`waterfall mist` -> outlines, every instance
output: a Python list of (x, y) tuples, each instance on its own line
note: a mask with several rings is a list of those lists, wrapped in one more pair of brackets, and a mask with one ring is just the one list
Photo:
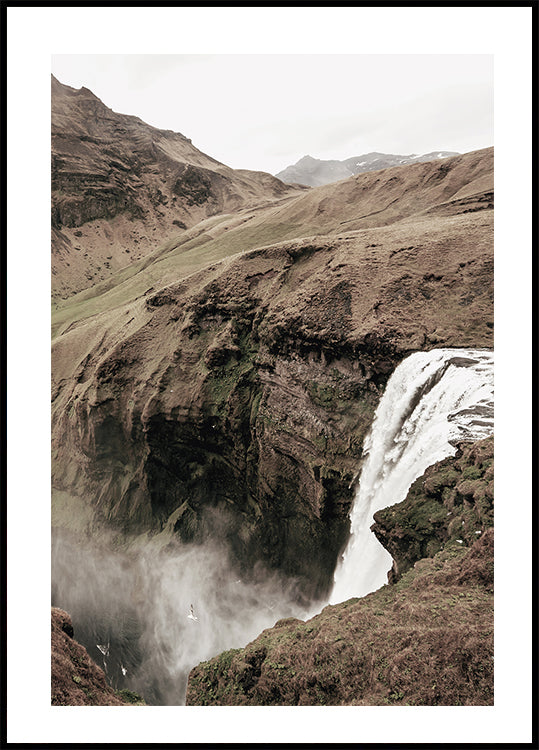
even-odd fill
[[(113, 688), (137, 691), (150, 705), (183, 705), (189, 672), (194, 666), (231, 648), (241, 648), (284, 616), (306, 619), (318, 613), (324, 603), (300, 604), (301, 599), (293, 581), (255, 566), (245, 581), (231, 562), (225, 546), (212, 540), (200, 545), (182, 543), (167, 536), (166, 546), (155, 540), (137, 541), (125, 549), (100, 532), (95, 541), (75, 539), (64, 532), (54, 531), (52, 549), (52, 603), (71, 614), (76, 639), (86, 647), (93, 660), (104, 669)], [(415, 353), (402, 362), (389, 380), (364, 444), (364, 456), (357, 492), (351, 514), (351, 538), (335, 573), (335, 584), (328, 602), (336, 603), (352, 597), (363, 596), (385, 584), (393, 561), (370, 530), (374, 512), (404, 499), (412, 482), (434, 463), (454, 453), (458, 441), (479, 439), (493, 433), (493, 352), (445, 349)]]
[(455, 453), (457, 443), (466, 440), (478, 440), (493, 433), (494, 406), (493, 397), (493, 352), (462, 349), (439, 349), (412, 354), (397, 367), (388, 382), (383, 396), (377, 408), (371, 429), (364, 442), (364, 456), (358, 487), (351, 514), (351, 537), (335, 573), (330, 602), (337, 603), (351, 597), (361, 597), (385, 584), (393, 560), (370, 530), (375, 512), (404, 500), (411, 485), (431, 465)]
[(65, 610), (71, 615), (76, 638), (87, 650), (96, 663), (104, 669), (113, 688), (136, 691), (151, 705), (184, 705), (188, 674), (192, 667), (230, 648), (243, 647), (279, 619), (290, 616), (304, 617), (305, 613), (298, 604), (294, 582), (257, 568), (251, 573), (249, 582), (243, 581), (231, 563), (225, 547), (217, 544), (189, 545), (172, 542), (162, 549), (149, 542), (130, 550), (115, 549), (112, 541), (106, 542), (100, 533), (100, 544), (71, 538), (62, 532), (55, 532), (52, 544), (52, 604)]

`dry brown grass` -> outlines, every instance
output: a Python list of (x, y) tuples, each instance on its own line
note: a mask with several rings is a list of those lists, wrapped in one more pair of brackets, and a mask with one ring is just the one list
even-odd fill
[(62, 610), (54, 607), (51, 610), (51, 704), (57, 706), (104, 706), (143, 705), (143, 700), (131, 693), (127, 692), (128, 700), (109, 685), (103, 671), (90, 657), (85, 648), (73, 638), (73, 628), (70, 616)]
[(387, 586), (366, 597), (326, 607), (321, 614), (306, 622), (295, 620), (282, 621), (263, 633), (244, 649), (227, 652), (195, 668), (190, 675), (187, 697), (187, 705), (493, 705), (493, 596), (491, 575), (478, 584), (476, 576), (478, 569), (485, 571), (493, 559), (493, 535), (490, 529), (472, 548), (463, 550), (456, 545), (417, 565), (394, 586)]
[[(364, 597), (325, 607), (320, 614), (305, 622), (293, 618), (279, 621), (244, 649), (232, 650), (196, 667), (190, 674), (186, 703), (196, 705), (493, 705), (493, 628), (494, 542), (492, 512), (476, 524), (480, 535), (471, 530), (459, 541), (449, 532), (454, 521), (444, 512), (443, 548), (433, 556), (409, 555), (406, 541), (413, 532), (410, 521), (422, 497), (432, 496), (434, 486), (442, 504), (455, 480), (448, 479), (451, 473), (478, 473), (478, 467), (484, 469), (475, 489), (491, 482), (493, 440), (489, 438), (472, 444), (462, 444), (458, 454), (433, 466), (415, 483), (403, 502), (376, 514), (375, 530), (385, 529), (390, 544), (385, 545), (394, 556), (395, 539), (406, 553), (407, 567), (401, 562), (401, 578)], [(477, 491), (464, 513), (480, 507), (485, 495)], [(430, 527), (432, 538), (441, 531)]]

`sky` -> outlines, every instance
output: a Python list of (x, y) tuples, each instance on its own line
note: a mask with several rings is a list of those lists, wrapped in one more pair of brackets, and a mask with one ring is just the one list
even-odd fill
[(266, 171), (275, 174), (307, 154), (319, 159), (344, 159), (373, 151), (404, 154), (421, 154), (436, 150), (465, 152), (493, 145), (493, 56), (481, 54), (318, 54), (200, 54), (196, 55), (112, 54), (60, 54), (51, 57), (51, 71), (60, 82), (78, 88), (85, 86), (116, 112), (135, 115), (157, 128), (174, 130), (188, 136), (199, 149), (231, 167)]

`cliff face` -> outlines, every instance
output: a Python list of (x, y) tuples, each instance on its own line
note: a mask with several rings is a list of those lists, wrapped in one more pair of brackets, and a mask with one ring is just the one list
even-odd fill
[(104, 672), (89, 656), (85, 648), (74, 639), (74, 632), (70, 616), (62, 610), (54, 607), (51, 610), (51, 705), (59, 705), (80, 706), (84, 705), (105, 706), (144, 705), (143, 699), (128, 690), (116, 691), (108, 684)]
[(375, 513), (372, 530), (382, 545), (389, 551), (393, 558), (393, 566), (390, 576), (390, 581), (396, 581), (421, 558), (431, 556), (441, 549), (450, 540), (469, 547), (485, 529), (493, 525), (494, 481), (494, 439), (489, 439), (470, 444), (462, 444), (456, 457), (449, 458), (426, 470), (425, 474), (412, 484), (406, 502), (395, 505)]
[[(202, 542), (212, 538), (231, 550), (234, 566), (245, 583), (259, 563), (292, 578), (300, 601), (326, 595), (338, 556), (348, 538), (348, 516), (366, 433), (387, 380), (400, 360), (413, 351), (444, 347), (493, 347), (493, 153), (491, 148), (447, 159), (360, 174), (340, 183), (307, 190), (286, 186), (271, 175), (231, 169), (197, 150), (183, 135), (150, 127), (137, 118), (114, 113), (87, 89), (73, 90), (52, 79), (53, 348), (52, 387), (53, 527), (112, 538), (114, 547), (160, 535), (156, 541)], [(226, 655), (193, 675), (191, 702), (308, 703), (413, 703), (491, 701), (491, 669), (484, 666), (490, 653), (491, 553), (492, 487), (487, 455), (463, 452), (460, 462), (439, 468), (414, 486), (405, 512), (397, 507), (377, 514), (374, 530), (394, 555), (393, 583), (377, 596), (327, 609), (313, 625), (284, 621), (252, 649)], [(80, 657), (61, 622), (54, 632), (66, 650), (67, 685), (78, 690), (72, 700), (85, 702), (94, 688), (72, 667)], [(396, 643), (404, 655), (422, 654), (419, 666), (403, 660), (398, 674), (391, 671)], [(342, 679), (327, 669), (342, 654)], [(435, 690), (439, 671), (449, 674), (444, 689)], [(433, 647), (440, 656), (435, 666), (427, 656)], [(308, 650), (294, 661), (299, 642)], [(429, 614), (443, 617), (427, 628)], [(61, 691), (57, 701), (72, 699)]]
[(324, 608), (320, 614), (305, 622), (292, 618), (278, 622), (243, 649), (230, 650), (190, 671), (187, 695), (187, 705), (493, 705), (493, 518), (492, 514), (493, 440), (489, 438), (472, 445), (461, 444), (456, 456), (435, 465), (414, 483), (405, 501), (376, 514), (375, 532), (397, 556), (398, 576), (392, 574), (392, 583), (365, 597)]
[[(257, 560), (298, 578), (306, 598), (325, 593), (348, 532), (348, 514), (364, 438), (385, 383), (398, 362), (411, 351), (442, 346), (491, 347), (493, 339), (492, 238), (492, 148), (449, 159), (362, 174), (335, 185), (296, 192), (269, 175), (232, 170), (201, 153), (181, 134), (157, 130), (134, 118), (112, 112), (87, 89), (73, 90), (53, 80), (53, 223), (59, 244), (53, 243), (53, 265), (64, 289), (71, 289), (70, 272), (78, 285), (84, 265), (72, 259), (81, 247), (95, 266), (107, 246), (111, 248), (110, 278), (79, 293), (55, 310), (52, 370), (53, 525), (85, 531), (111, 526), (121, 535), (166, 532), (188, 542), (215, 536), (229, 543), (238, 562), (248, 571)], [(140, 231), (153, 230), (162, 244), (148, 256), (136, 250)], [(122, 271), (112, 274), (115, 249), (134, 257)], [(173, 219), (190, 227), (166, 242), (166, 227)]]
[(364, 436), (388, 377), (400, 359), (413, 350), (447, 346), (492, 347), (492, 298), (491, 211), (484, 211), (480, 220), (469, 214), (425, 219), (420, 223), (282, 243), (248, 252), (215, 264), (182, 281), (143, 295), (133, 302), (71, 328), (54, 341), (53, 432), (54, 524), (70, 524), (74, 502), (83, 507), (90, 524), (111, 524), (124, 533), (166, 529), (186, 540), (198, 540), (213, 534), (228, 540), (238, 560), (249, 570), (257, 559), (301, 579), (306, 597), (326, 591), (339, 552), (347, 537), (349, 509)]
[(85, 87), (78, 90), (62, 84), (52, 77), (51, 165), (52, 191), (52, 255), (53, 296), (64, 298), (111, 276), (114, 271), (148, 255), (161, 240), (176, 235), (206, 217), (294, 194), (294, 190), (270, 175), (246, 170), (233, 170), (201, 152), (182, 134), (151, 127), (136, 117), (115, 113)]

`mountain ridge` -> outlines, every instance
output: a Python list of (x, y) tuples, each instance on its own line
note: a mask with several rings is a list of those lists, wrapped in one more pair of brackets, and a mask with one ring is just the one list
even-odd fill
[(246, 170), (234, 170), (200, 151), (183, 134), (151, 127), (135, 116), (116, 113), (85, 87), (74, 89), (51, 77), (51, 160), (52, 290), (54, 298), (65, 298), (110, 277), (114, 271), (148, 255), (160, 241), (213, 215), (259, 204), (297, 193), (298, 189), (284, 184), (272, 175)]
[(400, 155), (377, 152), (370, 152), (362, 155), (341, 160), (323, 160), (307, 155), (298, 160), (294, 165), (290, 165), (276, 174), (279, 179), (288, 184), (301, 184), (313, 187), (331, 183), (359, 174), (370, 171), (376, 171), (390, 167), (435, 160), (452, 156), (458, 156), (459, 152), (445, 151), (435, 151), (420, 155), (413, 154), (407, 155)]
[(82, 291), (65, 302), (57, 302), (53, 317), (53, 329), (57, 331), (86, 315), (105, 310), (114, 305), (144, 293), (148, 288), (166, 284), (167, 280), (186, 275), (223, 258), (258, 247), (306, 236), (331, 236), (407, 222), (422, 222), (436, 216), (449, 216), (491, 209), (493, 205), (493, 148), (449, 158), (441, 162), (420, 163), (357, 175), (341, 182), (309, 189), (253, 207), (205, 219), (188, 230), (180, 230), (166, 242), (160, 244), (146, 257), (134, 262), (104, 281)]

